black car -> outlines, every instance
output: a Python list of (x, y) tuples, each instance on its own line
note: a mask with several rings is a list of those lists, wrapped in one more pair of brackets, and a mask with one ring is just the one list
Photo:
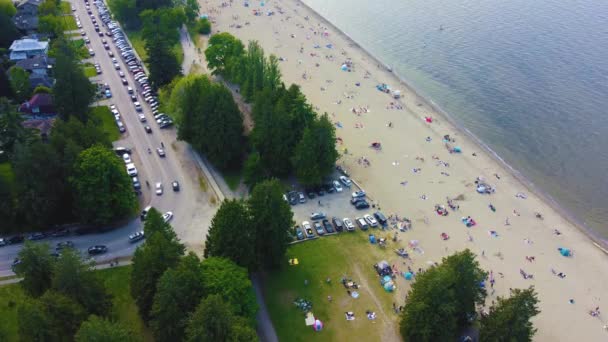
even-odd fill
[(97, 255), (106, 253), (108, 249), (107, 246), (103, 245), (96, 245), (88, 248), (88, 254), (91, 255)]
[(147, 134), (148, 132), (148, 134), (152, 133), (152, 130), (150, 126), (145, 126), (144, 128)]
[(387, 218), (384, 215), (384, 214), (379, 211), (378, 211), (374, 213), (374, 216), (377, 220), (382, 226), (386, 226), (387, 222)]
[(342, 232), (344, 228), (344, 224), (342, 220), (336, 217), (333, 217), (332, 220), (332, 222), (338, 232)]
[(298, 195), (296, 191), (291, 191), (287, 193), (288, 200), (291, 205), (296, 205), (298, 202)]
[(323, 185), (323, 187), (327, 194), (328, 193), (332, 193), (336, 191), (335, 187), (331, 183), (327, 183)]
[(12, 237), (6, 240), (10, 244), (15, 244), (22, 243), (24, 241), (24, 237), (21, 235), (17, 235)]
[(352, 197), (350, 201), (350, 202), (352, 205), (356, 205), (359, 202), (364, 202), (366, 201), (364, 197)]
[(359, 201), (356, 203), (355, 204), (355, 208), (359, 210), (364, 209), (366, 209), (370, 207), (369, 203), (368, 202), (364, 200), (365, 201)]
[(173, 191), (177, 192), (180, 191), (180, 186), (178, 182), (177, 181), (173, 181), (172, 184)]
[(325, 230), (328, 234), (334, 233), (335, 232), (334, 228), (330, 222), (326, 219), (325, 218), (322, 222), (323, 226), (324, 226)]
[(42, 233), (33, 233), (29, 235), (27, 239), (32, 241), (35, 240), (40, 240), (46, 238), (46, 234)]
[(316, 194), (314, 190), (312, 189), (307, 189), (306, 192), (309, 199), (314, 199), (316, 196)]

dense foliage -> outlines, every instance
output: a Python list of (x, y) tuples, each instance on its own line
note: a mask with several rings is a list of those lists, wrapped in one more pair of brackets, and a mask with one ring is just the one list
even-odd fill
[(488, 315), (482, 316), (481, 320), (480, 337), (480, 341), (511, 342), (519, 342), (532, 341), (533, 337), (537, 330), (533, 326), (531, 319), (539, 313), (537, 295), (533, 287), (526, 289), (512, 289), (510, 298), (503, 298), (499, 297), (496, 304), (491, 307)]
[(74, 338), (76, 342), (134, 342), (139, 341), (142, 339), (135, 336), (132, 331), (118, 323), (113, 322), (103, 318), (92, 315), (86, 321), (82, 323)]

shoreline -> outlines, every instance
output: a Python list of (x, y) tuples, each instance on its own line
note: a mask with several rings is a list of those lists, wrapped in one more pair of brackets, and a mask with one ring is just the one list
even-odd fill
[[(400, 83), (400, 85), (415, 95), (419, 102), (426, 104), (434, 112), (439, 114), (460, 132), (464, 134), (506, 170), (525, 187), (528, 192), (532, 193), (540, 198), (550, 207), (589, 238), (594, 244), (598, 248), (608, 255), (608, 239), (603, 238), (591, 228), (585, 225), (583, 221), (571, 212), (550, 195), (535, 185), (529, 178), (506, 162), (503, 158), (469, 130), (462, 125), (428, 96), (424, 96), (421, 92), (408, 82), (406, 78), (398, 73), (392, 68), (389, 72), (390, 65), (386, 63), (379, 57), (375, 55), (368, 49), (359, 43), (329, 20), (324, 17), (318, 12), (307, 4), (302, 0), (292, 0), (297, 4), (305, 8), (314, 15), (316, 20), (323, 22), (335, 32), (339, 34), (355, 48), (359, 49), (368, 58), (386, 69), (385, 71), (393, 75)], [(406, 106), (401, 100), (395, 100), (398, 102)]]

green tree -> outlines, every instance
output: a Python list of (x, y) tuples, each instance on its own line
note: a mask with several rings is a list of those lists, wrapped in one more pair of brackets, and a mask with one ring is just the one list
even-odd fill
[(34, 297), (40, 297), (50, 286), (54, 261), (49, 252), (49, 248), (48, 244), (40, 243), (40, 244), (27, 241), (24, 246), (19, 252), (18, 257), (21, 262), (14, 267), (15, 274), (24, 279), (20, 283), (25, 292)]
[(333, 171), (339, 155), (335, 147), (335, 130), (326, 113), (317, 120), (313, 121), (304, 131), (303, 137), (296, 147), (292, 161), (299, 182), (305, 186), (311, 186), (321, 184), (325, 177), (329, 176)]
[(246, 269), (225, 258), (211, 257), (202, 262), (203, 285), (205, 286), (204, 293), (209, 294), (217, 294), (221, 296), (223, 300), (229, 303), (234, 313), (245, 318), (250, 322), (255, 322), (255, 316), (258, 309), (254, 291)]
[(64, 340), (66, 336), (73, 336), (78, 329), (80, 325), (86, 318), (86, 310), (74, 300), (63, 294), (51, 291), (47, 291), (39, 300), (39, 304), (48, 317), (50, 333), (55, 341)]
[[(444, 341), (456, 339), (461, 328), (469, 324), (474, 312), (469, 311), (471, 307), (484, 302), (485, 290), (478, 285), (486, 278), (486, 273), (480, 269), (477, 261), (468, 249), (443, 259), (442, 264), (431, 268), (419, 274), (409, 293), (401, 320), (401, 333), (404, 339), (410, 341)], [(464, 322), (460, 317), (465, 317)]]
[(224, 200), (212, 220), (206, 240), (204, 255), (206, 258), (212, 256), (228, 258), (240, 266), (248, 268), (254, 266), (256, 263), (254, 252), (255, 236), (246, 204), (243, 200), (232, 199), (234, 200)]
[(69, 117), (74, 116), (84, 122), (88, 120), (89, 106), (95, 95), (95, 87), (84, 74), (83, 68), (72, 49), (65, 40), (59, 39), (57, 43), (56, 64), (55, 62), (54, 72), (56, 80), (52, 91), (55, 105), (59, 114), (62, 119), (67, 120)]
[(16, 205), (12, 190), (5, 178), (0, 176), (0, 234), (4, 234), (7, 233), (14, 228), (15, 224), (16, 215), (15, 208), (16, 210)]
[(117, 218), (125, 217), (133, 212), (137, 205), (136, 198), (132, 190), (131, 181), (125, 171), (123, 162), (110, 150), (101, 146), (94, 146), (83, 151), (77, 159), (73, 167), (74, 171), (73, 175), (70, 179), (70, 183), (73, 187), (76, 206), (76, 212), (83, 222), (95, 224), (106, 224)]
[(47, 87), (42, 85), (39, 85), (34, 88), (33, 94), (51, 94), (52, 92), (52, 90), (51, 89)]
[(240, 40), (228, 33), (220, 33), (211, 36), (208, 47), (205, 51), (205, 56), (209, 67), (212, 71), (213, 74), (219, 74), (231, 80), (233, 77), (233, 71), (240, 62), (241, 57), (244, 53), (244, 46)]
[(47, 313), (40, 304), (38, 300), (28, 298), (25, 302), (20, 305), (17, 310), (18, 331), (19, 339), (22, 341), (53, 341), (54, 336), (52, 334), (52, 324), (51, 319)]
[(113, 0), (108, 2), (113, 14), (116, 18), (126, 29), (130, 30), (134, 29), (139, 28), (141, 24), (138, 10), (136, 6), (136, 0)]
[(49, 34), (53, 37), (63, 37), (64, 27), (64, 18), (53, 14), (41, 16), (39, 18), (39, 27), (38, 29), (40, 32)]
[[(153, 227), (147, 222), (145, 227), (146, 237), (145, 243), (138, 248), (134, 254), (132, 268), (130, 284), (131, 284), (131, 294), (138, 306), (140, 314), (145, 321), (149, 321), (152, 308), (158, 280), (164, 273), (168, 269), (176, 266), (179, 262), (181, 257), (184, 253), (185, 248), (177, 239), (173, 233), (174, 238), (167, 238), (168, 234), (163, 227)], [(158, 212), (150, 211), (146, 221), (150, 221), (150, 214), (158, 216)], [(148, 234), (151, 230), (152, 234)]]
[(146, 217), (146, 220), (144, 224), (144, 230), (145, 236), (151, 236), (155, 233), (159, 233), (168, 240), (173, 241), (178, 241), (178, 238), (170, 224), (164, 221), (160, 212), (154, 208), (151, 208)]
[(198, 16), (200, 8), (198, 1), (194, 0), (180, 0), (182, 6), (184, 10), (185, 18), (186, 16), (187, 21), (191, 23), (195, 21)]
[[(5, 68), (0, 64), (0, 99), (5, 98), (13, 98), (14, 94), (13, 94), (9, 79)], [(9, 33), (8, 29), (4, 25), (3, 21), (3, 17), (0, 13), (0, 49), (7, 48), (9, 47), (3, 44), (5, 39), (4, 35)], [(9, 46), (15, 38), (9, 37), (6, 42)], [(9, 17), (8, 19), (11, 24), (12, 22)]]
[(98, 315), (105, 315), (109, 313), (112, 305), (112, 297), (107, 291), (103, 282), (94, 271), (91, 264), (85, 264), (78, 253), (71, 249), (65, 249), (61, 254), (54, 266), (54, 270), (52, 280), (52, 287), (56, 291), (72, 298), (79, 303), (90, 313)]
[(260, 156), (260, 152), (252, 152), (248, 157), (245, 163), (244, 168), (243, 174), (244, 179), (244, 183), (251, 189), (257, 184), (268, 178), (268, 175), (265, 169)]
[(63, 205), (64, 193), (70, 191), (64, 178), (65, 174), (58, 155), (50, 145), (37, 141), (28, 145), (22, 144), (16, 144), (13, 163), (18, 210), (20, 214), (31, 227), (45, 227), (51, 224), (58, 223), (60, 218), (64, 215)]
[(241, 94), (250, 102), (258, 92), (264, 88), (265, 80), (265, 75), (267, 68), (267, 61), (264, 54), (264, 51), (257, 41), (250, 41), (248, 45), (247, 50), (244, 55), (242, 63), (244, 68), (236, 80), (241, 86)]
[(169, 7), (173, 6), (173, 0), (136, 0), (136, 6), (140, 11), (148, 9), (156, 9), (164, 7)]
[(14, 154), (14, 148), (19, 143), (26, 144), (34, 140), (34, 136), (31, 131), (29, 131), (23, 127), (22, 123), (24, 119), (21, 113), (17, 112), (16, 107), (5, 98), (0, 98), (0, 133), (0, 150), (4, 151), (10, 159)]
[(207, 35), (211, 33), (211, 22), (206, 18), (202, 18), (198, 20), (197, 25), (197, 32), (204, 35)]
[(231, 327), (230, 337), (229, 341), (234, 342), (255, 342), (259, 341), (259, 339), (256, 331), (252, 325), (251, 322), (240, 316), (234, 316)]
[(50, 0), (44, 0), (38, 7), (38, 16), (55, 15), (60, 15), (59, 2), (60, 1)]
[(126, 328), (121, 323), (114, 322), (92, 315), (81, 325), (75, 336), (75, 342), (136, 342), (142, 340), (134, 334), (131, 330)]
[(180, 260), (179, 264), (174, 268), (166, 270), (157, 283), (157, 288), (151, 313), (151, 326), (157, 341), (183, 341), (189, 314), (195, 310), (197, 304), (204, 295), (204, 287), (201, 268), (201, 262), (194, 253), (191, 253)]
[(157, 35), (150, 38), (145, 41), (145, 47), (148, 57), (146, 61), (150, 72), (150, 80), (153, 85), (158, 88), (171, 82), (173, 78), (178, 77), (181, 73), (181, 67), (177, 59), (177, 56), (173, 53), (171, 44), (165, 39), (161, 35)]
[[(20, 34), (13, 21), (11, 17), (5, 14), (0, 13), (0, 48), (8, 48), (14, 40), (19, 38)], [(0, 96), (6, 96), (6, 94), (0, 93)]]
[(232, 327), (234, 316), (232, 309), (229, 303), (225, 302), (221, 295), (212, 294), (202, 300), (191, 317), (187, 330), (187, 337), (186, 341), (191, 342), (203, 342), (230, 341)]
[(17, 11), (12, 1), (10, 0), (0, 0), (0, 14), (6, 15), (10, 17), (14, 16), (15, 15)]
[(15, 95), (16, 100), (20, 102), (29, 99), (31, 93), (31, 89), (29, 80), (29, 76), (28, 72), (23, 69), (15, 66), (9, 69), (9, 76), (12, 89)]
[(255, 255), (257, 259), (258, 265), (264, 268), (275, 268), (281, 265), (284, 261), (284, 257), (287, 249), (287, 245), (290, 240), (289, 231), (294, 224), (293, 217), (293, 213), (288, 203), (283, 200), (283, 192), (281, 184), (277, 179), (264, 181), (256, 185), (248, 201), (249, 212), (252, 218), (252, 226), (255, 231)]
[(503, 298), (499, 297), (496, 304), (491, 307), (489, 314), (481, 317), (480, 338), (481, 341), (501, 342), (517, 342), (532, 341), (533, 337), (537, 330), (533, 326), (531, 319), (539, 313), (537, 295), (533, 287), (526, 289), (512, 289), (510, 298)]

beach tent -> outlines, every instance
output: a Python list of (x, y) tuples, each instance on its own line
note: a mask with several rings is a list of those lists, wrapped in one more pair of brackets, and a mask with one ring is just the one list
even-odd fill
[(560, 247), (558, 250), (562, 256), (568, 257), (572, 255), (572, 253), (570, 249)]
[(408, 280), (412, 280), (413, 278), (413, 273), (411, 272), (406, 272), (403, 274), (405, 279)]
[(395, 286), (390, 275), (385, 275), (385, 276), (381, 278), (381, 284), (383, 287), (387, 292), (391, 292), (394, 290)]
[(376, 240), (375, 235), (371, 234), (369, 236), (369, 242), (373, 244), (377, 243), (376, 242)]
[(343, 71), (347, 71), (348, 70), (348, 66), (345, 64), (344, 63), (341, 67), (342, 72)]
[(318, 331), (322, 330), (323, 326), (323, 324), (320, 320), (316, 319), (314, 324), (313, 327), (314, 331)]

